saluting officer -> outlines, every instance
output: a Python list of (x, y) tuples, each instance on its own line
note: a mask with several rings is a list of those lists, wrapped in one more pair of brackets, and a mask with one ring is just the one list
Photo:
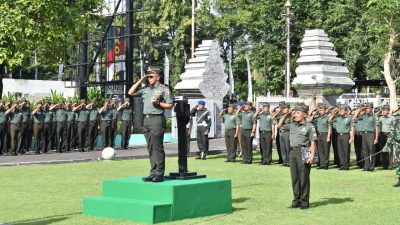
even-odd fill
[(275, 126), (273, 122), (272, 116), (269, 109), (270, 105), (266, 103), (262, 105), (262, 107), (254, 114), (254, 119), (258, 120), (259, 128), (260, 147), (261, 155), (261, 165), (270, 165), (272, 161), (272, 142), (275, 137)]
[(35, 145), (35, 153), (38, 154), (45, 151), (45, 147), (44, 145), (45, 139), (44, 132), (44, 128), (45, 114), (43, 110), (43, 105), (41, 101), (36, 102), (36, 109), (32, 112), (33, 120), (34, 141)]
[(22, 143), (20, 147), (21, 149), (17, 150), (20, 152), (28, 151), (30, 148), (31, 143), (27, 141), (29, 141), (30, 140), (29, 135), (31, 135), (30, 130), (30, 125), (31, 111), (29, 107), (28, 106), (28, 101), (24, 99), (21, 104), (21, 113), (23, 114), (23, 118), (21, 132)]
[[(363, 114), (364, 116), (365, 112), (364, 110), (361, 110), (359, 114), (359, 117), (355, 120), (353, 124), (354, 128), (355, 135), (354, 136), (354, 146), (356, 157), (357, 166), (361, 169), (364, 167), (364, 161), (360, 161), (362, 160), (362, 133), (364, 133), (365, 132), (364, 127)], [(357, 107), (357, 109), (361, 109), (363, 106), (363, 104), (358, 104)], [(354, 112), (353, 116), (355, 114)]]
[[(381, 151), (383, 149), (387, 142), (387, 140), (390, 134), (391, 124), (395, 119), (395, 117), (391, 115), (390, 109), (390, 105), (386, 104), (381, 107), (381, 112), (379, 118), (379, 126), (380, 130), (377, 147), (377, 152)], [(392, 167), (393, 152), (382, 152), (380, 156), (381, 156), (382, 165), (383, 169), (391, 169)]]
[(6, 111), (4, 102), (0, 100), (0, 155), (2, 155), (6, 153), (5, 148), (6, 140), (7, 127), (8, 119), (8, 115), (5, 114)]
[(327, 105), (325, 104), (320, 104), (319, 107), (315, 113), (313, 113), (309, 119), (309, 123), (315, 120), (315, 126), (317, 133), (318, 137), (317, 142), (317, 148), (319, 160), (319, 167), (316, 169), (323, 169), (327, 170), (329, 168), (330, 142), (330, 136), (328, 139), (329, 121), (329, 116), (327, 113)]
[[(294, 108), (293, 113), (289, 111), (281, 119), (278, 126), (282, 128), (285, 122), (289, 122), (290, 152), (289, 160), (293, 192), (294, 198), (290, 207), (295, 208), (305, 209), (309, 208), (310, 186), (310, 176), (311, 166), (314, 160), (317, 136), (314, 126), (306, 120), (308, 110), (306, 106), (298, 106)], [(301, 148), (309, 148), (309, 158), (303, 159)]]
[(104, 105), (101, 109), (100, 107), (99, 113), (101, 117), (101, 124), (102, 140), (104, 148), (107, 147), (111, 147), (111, 124), (113, 117), (113, 112), (111, 108), (111, 105), (109, 100), (106, 100)]
[(365, 132), (362, 133), (362, 156), (365, 160), (364, 165), (364, 171), (368, 171), (373, 172), (375, 165), (375, 156), (371, 156), (375, 153), (375, 146), (378, 142), (379, 130), (379, 122), (376, 116), (373, 112), (373, 103), (365, 103), (363, 109), (358, 109), (353, 117), (353, 122), (359, 117), (361, 110), (365, 110), (365, 114), (363, 116), (364, 126)]
[(45, 116), (44, 125), (44, 134), (45, 138), (44, 145), (44, 153), (47, 153), (49, 149), (52, 150), (51, 145), (52, 140), (51, 140), (54, 134), (53, 133), (53, 127), (54, 113), (53, 111), (55, 108), (53, 104), (50, 108), (50, 106), (51, 102), (47, 102), (45, 103), (44, 104), (44, 112)]
[(197, 159), (201, 159), (205, 160), (208, 153), (209, 147), (209, 142), (208, 135), (210, 130), (211, 124), (211, 117), (210, 113), (206, 107), (205, 106), (206, 102), (202, 100), (200, 100), (196, 106), (190, 111), (191, 117), (196, 117), (197, 132), (196, 133), (197, 142), (199, 150), (199, 155), (195, 158)]
[(332, 134), (332, 129), (335, 128), (337, 132), (337, 144), (339, 159), (340, 166), (340, 170), (349, 170), (350, 162), (350, 146), (354, 139), (354, 133), (352, 123), (352, 118), (348, 114), (349, 108), (345, 106), (341, 106), (341, 107), (333, 111), (329, 118), (329, 122), (333, 125), (329, 128), (328, 137), (329, 140)]
[(280, 104), (272, 110), (272, 119), (273, 119), (276, 131), (275, 134), (275, 140), (278, 156), (278, 164), (283, 164), (282, 153), (281, 154), (280, 143), (280, 134), (279, 129), (277, 126), (282, 116), (282, 113), (280, 108), (282, 104), (286, 104), (284, 103), (286, 102), (282, 101), (278, 103)]
[(87, 145), (89, 149), (89, 150), (93, 151), (97, 143), (98, 130), (99, 124), (98, 122), (99, 118), (99, 110), (97, 106), (97, 100), (95, 99), (93, 99), (90, 104), (89, 103), (86, 107), (89, 111), (90, 116), (89, 117), (89, 126), (87, 132), (88, 137), (87, 141)]
[(238, 109), (237, 114), (241, 122), (241, 144), (243, 156), (243, 160), (242, 164), (251, 164), (253, 159), (253, 155), (252, 142), (255, 135), (256, 127), (256, 122), (254, 119), (254, 112), (251, 108), (251, 104), (252, 103), (248, 102), (246, 104)]
[(11, 142), (11, 150), (10, 148), (11, 155), (17, 155), (17, 152), (22, 155), (23, 152), (21, 150), (23, 149), (21, 148), (22, 142), (22, 129), (23, 115), (21, 112), (22, 105), (14, 104), (11, 108), (6, 111), (5, 114), (10, 116), (10, 122)]
[(72, 103), (70, 102), (69, 101), (66, 105), (67, 120), (66, 121), (66, 136), (65, 134), (66, 140), (66, 151), (68, 152), (74, 149), (75, 137), (75, 131), (74, 127), (75, 119), (75, 112), (72, 111)]
[(87, 109), (86, 108), (85, 100), (81, 100), (81, 104), (74, 108), (73, 111), (78, 113), (77, 122), (78, 120), (78, 147), (80, 150), (80, 152), (84, 152), (85, 150), (85, 140), (87, 136), (86, 131), (87, 133), (87, 128), (89, 124), (90, 111)]
[(224, 121), (225, 133), (225, 142), (227, 150), (227, 158), (225, 162), (236, 162), (236, 153), (237, 149), (238, 137), (240, 126), (240, 121), (238, 117), (234, 111), (235, 106), (231, 103), (226, 109), (222, 110), (219, 116), (222, 117), (223, 123)]
[(65, 108), (65, 104), (64, 102), (60, 102), (62, 103), (56, 105), (55, 115), (55, 120), (57, 123), (56, 128), (57, 126), (57, 133), (56, 137), (57, 145), (57, 151), (58, 153), (62, 153), (65, 149), (66, 134), (67, 122), (67, 112)]
[(283, 121), (282, 126), (278, 126), (280, 134), (279, 133), (280, 139), (279, 141), (282, 158), (283, 162), (282, 166), (289, 166), (290, 143), (289, 137), (289, 133), (292, 121), (289, 115), (291, 115), (290, 110), (290, 105), (286, 103), (282, 103), (280, 107), (281, 117), (279, 123), (278, 121), (278, 125), (282, 119), (285, 118), (285, 121)]
[(131, 106), (130, 108), (130, 103), (129, 98), (125, 98), (125, 103), (118, 107), (117, 111), (120, 112), (121, 112), (121, 122), (122, 120), (121, 127), (121, 133), (122, 131), (121, 138), (122, 136), (121, 144), (121, 148), (124, 149), (128, 149), (129, 145), (129, 142), (131, 134), (131, 129), (133, 117), (133, 112)]
[[(163, 142), (165, 129), (166, 129), (166, 121), (164, 114), (165, 109), (173, 109), (173, 98), (168, 87), (160, 83), (160, 79), (161, 69), (158, 67), (151, 67), (146, 70), (146, 75), (134, 84), (130, 89), (128, 93), (132, 96), (142, 96), (144, 103), (143, 113), (145, 117), (143, 126), (144, 130), (144, 133), (148, 147), (151, 167), (150, 174), (148, 177), (144, 177), (142, 181), (149, 182), (149, 181), (156, 182), (162, 182), (165, 170), (165, 155)], [(141, 84), (146, 82), (148, 80), (148, 86), (140, 89)]]

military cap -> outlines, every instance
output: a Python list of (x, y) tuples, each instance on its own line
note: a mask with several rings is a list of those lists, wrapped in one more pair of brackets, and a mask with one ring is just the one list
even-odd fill
[(94, 97), (91, 101), (92, 103), (97, 101), (96, 97), (95, 99)]
[(375, 107), (374, 109), (374, 113), (376, 113), (380, 111), (380, 108), (379, 107)]
[(386, 104), (382, 106), (382, 110), (390, 110), (390, 105), (388, 104)]
[(300, 106), (296, 106), (294, 109), (294, 111), (300, 111), (306, 113), (308, 112), (308, 107), (304, 105), (298, 105)]
[(268, 107), (269, 109), (270, 105), (269, 103), (265, 103), (261, 106), (264, 107)]
[(290, 108), (290, 105), (284, 102), (285, 103), (280, 104), (280, 108)]
[(237, 97), (237, 94), (236, 93), (232, 93), (231, 96), (233, 97)]
[(320, 103), (318, 107), (318, 108), (323, 109), (327, 109), (327, 104), (323, 103)]
[(203, 106), (207, 103), (205, 101), (201, 100), (199, 101), (198, 102), (199, 105), (203, 105)]
[(80, 102), (81, 103), (85, 104), (86, 103), (86, 99), (81, 99)]
[(235, 104), (229, 104), (228, 107), (234, 108), (235, 106)]
[(245, 104), (241, 101), (238, 101), (236, 104), (240, 106), (243, 106)]
[(148, 66), (146, 70), (146, 74), (161, 74), (162, 69), (160, 68), (162, 67), (156, 66)]
[(279, 101), (279, 107), (280, 107), (284, 104), (286, 104), (285, 101), (281, 101), (280, 103)]
[(364, 107), (373, 108), (373, 103), (366, 103), (365, 102)]
[(243, 105), (247, 105), (252, 106), (252, 102), (245, 102), (245, 104)]
[(43, 104), (42, 101), (38, 101), (37, 103), (36, 101), (36, 105)]

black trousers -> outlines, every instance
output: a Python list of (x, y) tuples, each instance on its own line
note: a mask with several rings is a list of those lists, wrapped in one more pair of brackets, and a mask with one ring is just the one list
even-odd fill
[(44, 142), (45, 142), (44, 128), (44, 124), (42, 123), (34, 123), (33, 127), (34, 133), (35, 150), (36, 154), (40, 154), (42, 150), (43, 153), (45, 150)]
[(333, 152), (334, 156), (334, 164), (339, 167), (340, 167), (340, 163), (339, 158), (337, 142), (338, 135), (335, 129), (332, 129), (331, 139), (332, 143)]
[(31, 135), (29, 127), (30, 127), (29, 124), (30, 126), (29, 122), (26, 122), (22, 123), (21, 133), (22, 143), (20, 146), (19, 152), (24, 152), (30, 149), (30, 142), (28, 145), (28, 139), (29, 135)]
[(101, 121), (101, 126), (102, 138), (102, 142), (104, 147), (112, 147), (111, 138), (111, 121), (109, 120), (105, 120)]
[(300, 148), (290, 148), (290, 155), (289, 160), (291, 176), (292, 186), (294, 198), (292, 204), (293, 205), (309, 206), (310, 186), (310, 178), (311, 164), (305, 164), (302, 159), (301, 154)]
[(376, 153), (374, 141), (375, 137), (375, 133), (371, 132), (366, 132), (362, 134), (362, 157), (367, 159), (364, 160), (364, 169), (369, 170), (373, 170), (375, 166), (375, 156), (370, 156)]
[(350, 152), (350, 146), (349, 142), (350, 138), (350, 134), (346, 134), (338, 134), (337, 142), (339, 158), (340, 166), (342, 168), (348, 169), (349, 168)]
[(7, 124), (5, 123), (1, 124), (0, 125), (0, 155), (1, 155), (5, 153), (5, 144), (6, 130)]
[(250, 129), (242, 129), (241, 134), (241, 143), (243, 158), (243, 162), (246, 163), (252, 163), (253, 156), (252, 145), (253, 137), (251, 137), (251, 134), (252, 130)]
[(56, 137), (57, 145), (57, 152), (61, 153), (62, 152), (65, 150), (65, 146), (66, 132), (66, 122), (57, 122), (57, 139)]
[[(387, 169), (392, 166), (391, 164), (390, 155), (394, 155), (392, 153), (386, 152), (381, 152), (380, 154), (376, 155), (377, 159), (379, 157), (382, 164), (383, 169)], [(380, 133), (378, 139), (378, 143), (376, 146), (376, 152), (377, 152), (381, 151), (386, 144), (389, 133)]]
[(285, 164), (289, 163), (290, 146), (289, 133), (288, 131), (284, 132), (280, 132), (280, 146), (283, 163)]
[(45, 138), (44, 145), (44, 153), (47, 153), (50, 147), (50, 150), (52, 150), (51, 145), (51, 140), (53, 136), (53, 123), (51, 122), (47, 122), (49, 123), (44, 123), (44, 134)]
[(163, 176), (165, 171), (165, 154), (163, 142), (164, 138), (164, 134), (166, 127), (166, 121), (164, 115), (160, 116), (155, 116), (144, 119), (143, 130), (144, 128), (144, 134), (147, 144), (147, 148), (149, 153), (150, 163), (150, 176)]
[(209, 140), (208, 135), (204, 135), (205, 131), (206, 133), (207, 128), (203, 126), (198, 126), (197, 129), (197, 143), (200, 155), (203, 151), (205, 153), (203, 154), (208, 154), (209, 146)]
[(58, 141), (57, 140), (57, 122), (52, 122), (52, 126), (51, 130), (52, 128), (50, 139), (50, 145), (49, 145), (52, 151), (53, 150), (57, 148)]
[(280, 140), (280, 133), (278, 128), (277, 130), (275, 139), (276, 145), (278, 155), (279, 159), (278, 157), (278, 163), (281, 164), (283, 163), (282, 154), (281, 155)]
[(89, 122), (79, 122), (78, 125), (78, 144), (79, 142), (78, 147), (81, 150), (79, 151), (84, 151), (85, 146), (86, 142), (88, 123)]
[(320, 167), (323, 168), (328, 168), (329, 166), (330, 147), (331, 142), (327, 142), (327, 133), (323, 132), (325, 133), (320, 132), (322, 133), (318, 133), (317, 145)]
[(88, 146), (90, 150), (94, 150), (94, 146), (95, 147), (97, 143), (98, 129), (98, 122), (96, 121), (91, 121), (89, 122), (88, 137), (88, 141), (87, 146)]
[(270, 131), (260, 131), (259, 135), (260, 137), (260, 143), (261, 159), (262, 163), (267, 164), (271, 164), (272, 160), (272, 132)]
[(122, 138), (121, 142), (121, 146), (123, 149), (127, 149), (129, 146), (129, 142), (131, 134), (131, 121), (122, 121), (121, 126), (121, 133), (122, 131), (121, 138)]
[(355, 134), (354, 141), (354, 145), (356, 157), (356, 162), (358, 162), (357, 165), (359, 168), (363, 168), (364, 166), (364, 161), (363, 161), (359, 162), (361, 160), (362, 160), (362, 136), (360, 132), (358, 132)]
[(227, 150), (227, 161), (234, 161), (236, 160), (236, 156), (237, 146), (238, 139), (234, 137), (235, 133), (236, 133), (236, 129), (226, 129), (225, 132), (225, 142)]
[(73, 140), (74, 124), (74, 122), (73, 122), (69, 121), (71, 122), (66, 122), (65, 140), (65, 150), (67, 151), (71, 151), (71, 149), (74, 149), (74, 144), (75, 140)]

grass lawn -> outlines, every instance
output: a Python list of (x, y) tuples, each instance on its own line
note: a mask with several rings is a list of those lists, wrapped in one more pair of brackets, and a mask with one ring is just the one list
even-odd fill
[[(224, 163), (225, 155), (212, 156), (205, 161), (189, 159), (189, 168), (209, 177), (222, 178), (228, 178), (232, 180), (233, 213), (229, 214), (178, 221), (169, 224), (247, 224), (308, 224), (358, 224), (362, 225), (383, 224), (400, 224), (400, 189), (391, 186), (397, 181), (393, 171), (377, 170), (373, 173), (360, 171), (354, 168), (349, 171), (341, 171), (334, 169), (324, 171), (312, 169), (311, 174), (311, 190), (310, 209), (305, 211), (287, 208), (291, 204), (292, 196), (289, 168), (275, 164), (270, 166), (261, 166), (257, 164), (248, 165)], [(0, 222), (16, 225), (70, 224), (122, 224), (136, 224), (131, 222), (87, 217), (82, 216), (82, 198), (86, 196), (94, 196), (101, 195), (101, 183), (103, 179), (147, 175), (149, 166), (148, 160), (132, 160), (128, 161), (96, 162), (73, 164), (24, 166), (16, 167), (0, 167)], [(177, 168), (177, 158), (167, 158), (167, 167), (169, 172), (174, 172)], [(257, 153), (255, 162), (260, 161)], [(274, 159), (278, 158), (274, 151)]]

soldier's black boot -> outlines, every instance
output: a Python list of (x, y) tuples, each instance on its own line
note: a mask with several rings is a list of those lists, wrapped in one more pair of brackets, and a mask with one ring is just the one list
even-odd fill
[(393, 186), (395, 187), (400, 187), (400, 177), (397, 179), (399, 179), (398, 183)]

